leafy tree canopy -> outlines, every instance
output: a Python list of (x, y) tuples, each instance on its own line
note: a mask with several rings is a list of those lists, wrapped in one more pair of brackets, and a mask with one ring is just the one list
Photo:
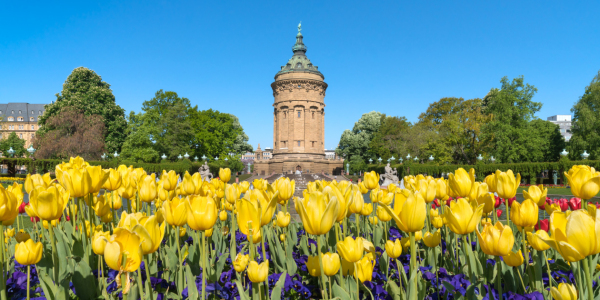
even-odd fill
[(368, 159), (369, 142), (370, 143), (374, 133), (377, 132), (381, 123), (381, 118), (382, 114), (378, 112), (373, 111), (363, 115), (355, 124), (352, 130), (345, 130), (342, 134), (336, 153), (340, 156), (350, 158), (354, 155), (359, 155), (364, 159)]
[(569, 155), (571, 159), (580, 159), (580, 155), (586, 150), (590, 155), (590, 159), (600, 159), (600, 70), (590, 84), (585, 88), (585, 92), (575, 104), (571, 110), (573, 112), (572, 129), (572, 136), (569, 142)]
[(29, 154), (28, 153), (25, 148), (26, 140), (19, 138), (15, 132), (11, 132), (6, 139), (0, 139), (0, 150), (5, 157), (10, 157), (8, 151), (11, 147), (15, 152), (13, 157), (22, 157)]
[(56, 94), (56, 101), (51, 104), (45, 106), (45, 113), (41, 116), (39, 121), (40, 127), (37, 134), (42, 135), (49, 131), (54, 129), (48, 122), (51, 117), (59, 115), (64, 108), (71, 107), (83, 112), (86, 116), (95, 115), (101, 116), (105, 127), (104, 136), (105, 147), (108, 152), (119, 151), (126, 137), (126, 132), (127, 124), (125, 119), (124, 110), (120, 106), (116, 104), (115, 99), (109, 84), (103, 81), (101, 77), (92, 70), (84, 67), (78, 67), (72, 71), (64, 83), (61, 93)]

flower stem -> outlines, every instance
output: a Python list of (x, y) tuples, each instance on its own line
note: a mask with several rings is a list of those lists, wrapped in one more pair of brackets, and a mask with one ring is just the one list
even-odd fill
[(27, 265), (27, 292), (26, 294), (27, 300), (30, 300), (30, 265)]
[(399, 280), (400, 284), (401, 296), (402, 299), (406, 299), (405, 294), (403, 286), (402, 275), (400, 266), (401, 264), (400, 260), (397, 257), (396, 259), (397, 267)]
[(59, 282), (59, 268), (58, 264), (59, 264), (56, 247), (56, 239), (54, 234), (54, 230), (52, 225), (51, 222), (48, 222), (48, 227), (50, 232), (51, 242), (52, 252), (53, 268), (54, 282), (58, 284)]
[(502, 268), (500, 258), (499, 256), (496, 256), (496, 266), (497, 268), (496, 283), (499, 296), (499, 300), (503, 300), (502, 283)]
[(583, 267), (584, 265), (584, 270), (586, 278), (587, 286), (587, 290), (588, 300), (593, 300), (593, 293), (594, 295), (592, 280), (590, 272), (589, 262), (588, 264), (589, 257), (587, 257), (582, 261)]
[(201, 234), (202, 244), (202, 252), (201, 250), (202, 256), (202, 300), (206, 300), (206, 250), (205, 233), (203, 230)]
[[(147, 280), (148, 287), (149, 291), (150, 299), (154, 299), (153, 294), (153, 290), (152, 290), (150, 273), (149, 269), (150, 267), (148, 262), (148, 258), (149, 254), (144, 256), (143, 257), (144, 262), (145, 266), (145, 269)], [(179, 236), (178, 233), (177, 236)]]
[(357, 233), (357, 237), (361, 236), (360, 235), (360, 214), (355, 214), (356, 218), (356, 223)]
[(127, 300), (127, 295), (128, 289), (126, 292), (127, 276), (126, 277), (127, 272), (125, 271), (124, 271), (126, 267), (127, 255), (127, 253), (123, 253), (122, 256), (122, 267), (121, 269), (123, 272), (120, 276), (123, 299), (123, 300)]
[[(411, 260), (411, 274), (413, 274), (417, 268), (416, 249), (414, 232), (411, 232), (410, 235)], [(413, 286), (411, 287), (411, 291), (410, 296), (411, 294), (413, 299), (416, 299), (417, 294), (418, 286), (417, 280), (413, 280)]]
[(548, 261), (546, 256), (545, 251), (542, 251), (544, 258), (545, 264), (546, 262), (548, 276), (550, 289), (552, 289), (552, 277), (551, 272)]
[(0, 223), (0, 282), (0, 299), (3, 300), (7, 300), (6, 287), (6, 282), (7, 280), (3, 277), (5, 277), (4, 262), (5, 257), (4, 256), (5, 252), (4, 233), (4, 227), (5, 226)]
[(470, 256), (471, 246), (468, 242), (466, 238), (466, 235), (462, 235), (463, 249), (465, 253), (466, 264), (468, 268), (469, 275), (471, 282), (475, 282), (473, 272), (474, 274), (473, 266), (471, 266), (470, 261)]
[(324, 272), (322, 259), (321, 244), (321, 235), (317, 236), (317, 241), (318, 255), (320, 270), (321, 275), (320, 277), (321, 281), (322, 293), (324, 299), (327, 299), (327, 292), (325, 282), (325, 277)]

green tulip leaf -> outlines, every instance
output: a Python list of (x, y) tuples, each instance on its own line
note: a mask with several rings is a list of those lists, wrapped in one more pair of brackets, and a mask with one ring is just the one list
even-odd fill
[(75, 271), (72, 278), (73, 283), (77, 296), (81, 299), (91, 299), (95, 298), (97, 289), (96, 284), (96, 278), (93, 276), (92, 271), (88, 264), (82, 261), (76, 264)]
[(185, 274), (188, 291), (189, 295), (189, 299), (198, 299), (198, 289), (195, 282), (196, 277), (192, 274), (189, 264), (185, 266)]
[(279, 279), (276, 284), (271, 293), (271, 300), (280, 300), (281, 298), (282, 293), (282, 289), (284, 285), (286, 278), (287, 273), (284, 271), (281, 275)]

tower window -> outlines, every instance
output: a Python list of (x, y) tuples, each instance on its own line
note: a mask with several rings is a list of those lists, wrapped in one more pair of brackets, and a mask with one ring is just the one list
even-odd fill
[(315, 147), (315, 143), (316, 142), (312, 141), (312, 147)]
[(301, 146), (301, 141), (297, 141), (298, 146)]
[(34, 125), (31, 125), (31, 130), (34, 130)]
[(287, 114), (284, 110), (283, 114), (283, 118), (286, 119)]
[(301, 111), (298, 111), (298, 118), (301, 118)]
[(315, 117), (315, 112), (312, 112), (312, 119), (316, 118)]
[(296, 68), (300, 69), (301, 67), (302, 69), (302, 64), (301, 63), (297, 63)]

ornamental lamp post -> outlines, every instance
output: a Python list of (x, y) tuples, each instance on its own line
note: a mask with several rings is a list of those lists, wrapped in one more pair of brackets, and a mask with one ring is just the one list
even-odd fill
[(395, 161), (396, 158), (392, 155), (391, 159), (390, 157), (391, 161)]
[(587, 158), (591, 155), (589, 154), (588, 154), (586, 150), (583, 151), (585, 152), (581, 154), (582, 159), (584, 160), (589, 159)]
[(10, 157), (14, 157), (13, 156), (15, 152), (12, 148), (11, 146), (10, 149), (6, 152), (8, 152)]
[(407, 160), (410, 160), (411, 157), (409, 152), (408, 155), (406, 157)]
[(180, 160), (183, 158), (181, 154), (179, 154), (177, 158)]
[(30, 146), (27, 150), (30, 154), (32, 157), (33, 155), (34, 154), (36, 150), (31, 146), (33, 145), (30, 145)]
[(347, 170), (346, 168), (346, 173), (349, 174), (349, 163), (346, 164)]
[(563, 157), (565, 157), (570, 153), (565, 150), (567, 149), (563, 149), (563, 151), (559, 154)]
[(381, 164), (382, 159), (380, 156), (378, 159), (379, 164)]
[(216, 161), (218, 161), (219, 160), (218, 156), (213, 159)]
[(369, 160), (369, 164), (372, 164), (373, 159), (371, 157)]
[(196, 162), (198, 161), (198, 157), (196, 155), (194, 158), (195, 163)]
[(107, 157), (106, 153), (103, 153), (101, 156), (101, 158), (102, 160), (106, 160), (106, 156)]
[(434, 161), (434, 158), (431, 154), (429, 158), (428, 157), (429, 161)]
[(166, 160), (167, 158), (167, 156), (163, 153), (162, 157), (161, 155), (162, 160)]
[(227, 156), (224, 160), (227, 162), (228, 160)]
[(189, 157), (190, 157), (188, 153), (186, 152), (184, 156), (185, 159), (189, 159)]
[(494, 163), (496, 159), (495, 160), (494, 156), (491, 156), (490, 160), (493, 164)]
[(113, 155), (114, 158), (118, 158), (119, 156), (119, 155), (116, 150), (115, 153)]
[(388, 158), (387, 161), (389, 164), (391, 159), (389, 158)]
[(415, 162), (419, 161), (418, 160), (418, 156), (415, 156), (414, 159)]
[(400, 163), (403, 163), (403, 158), (400, 157), (399, 159)]
[(207, 160), (207, 158), (204, 154), (201, 158), (203, 160)]
[(475, 158), (479, 161), (482, 161), (483, 159), (482, 155), (480, 154)]

